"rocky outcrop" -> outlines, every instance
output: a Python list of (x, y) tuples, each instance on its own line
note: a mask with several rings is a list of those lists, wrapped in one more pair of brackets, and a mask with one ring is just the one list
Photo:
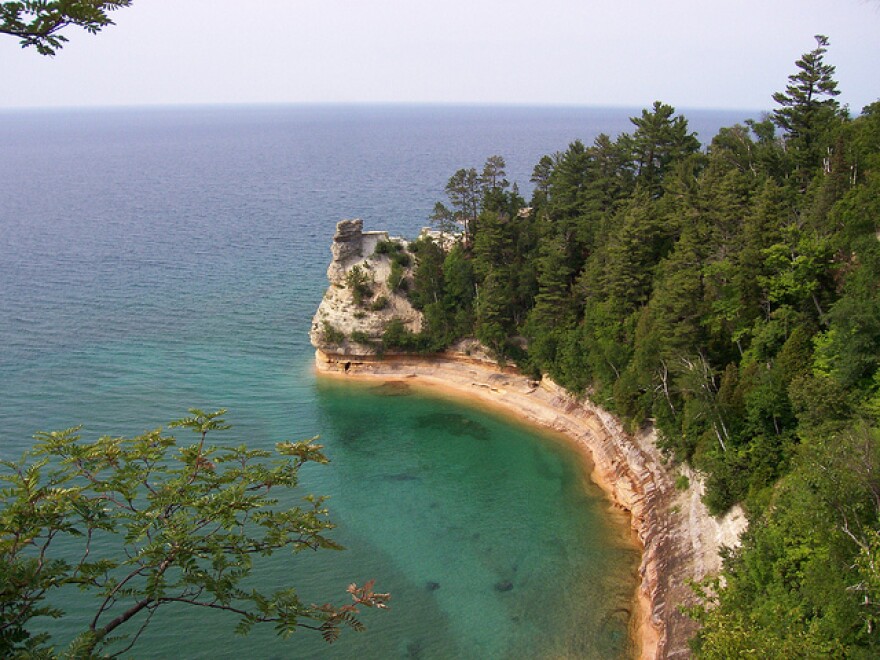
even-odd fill
[[(422, 317), (401, 291), (412, 279), (412, 265), (402, 267), (403, 284), (400, 288), (389, 284), (393, 261), (413, 263), (406, 240), (392, 237), (385, 231), (364, 232), (361, 219), (339, 221), (331, 248), (332, 259), (327, 272), (330, 285), (313, 319), (310, 336), (313, 345), (337, 353), (356, 356), (370, 356), (379, 352), (384, 331), (393, 320), (398, 320), (410, 332), (421, 331)], [(360, 292), (356, 292), (350, 277), (351, 272), (356, 270), (362, 283)], [(389, 252), (376, 252), (379, 244), (392, 244), (400, 247)]]
[[(668, 465), (659, 451), (650, 432), (630, 436), (613, 416), (586, 399), (577, 399), (547, 378), (537, 382), (518, 373), (514, 367), (500, 368), (475, 340), (467, 341), (435, 356), (382, 355), (358, 350), (358, 346), (329, 343), (313, 330), (318, 373), (353, 378), (380, 378), (439, 388), (502, 408), (527, 421), (565, 434), (592, 460), (594, 481), (603, 488), (615, 506), (629, 513), (633, 531), (643, 549), (638, 594), (638, 640), (641, 658), (672, 658), (689, 656), (687, 641), (695, 631), (695, 623), (680, 612), (679, 607), (694, 602), (688, 580), (698, 580), (720, 568), (720, 546), (734, 545), (746, 522), (740, 510), (721, 520), (711, 518), (701, 500), (701, 484), (696, 475), (689, 473), (689, 487), (681, 492), (674, 487), (681, 468)], [(316, 317), (316, 322), (327, 302), (326, 296)]]
[(363, 257), (363, 221), (359, 219), (347, 219), (339, 222), (331, 246), (332, 259), (328, 271), (328, 277), (332, 282), (345, 274), (346, 265)]

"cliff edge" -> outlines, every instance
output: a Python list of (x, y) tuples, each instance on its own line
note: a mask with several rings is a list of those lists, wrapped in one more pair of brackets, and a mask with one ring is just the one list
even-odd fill
[[(363, 233), (361, 220), (339, 222), (333, 245), (333, 260), (328, 270), (330, 287), (316, 314), (311, 333), (318, 373), (353, 378), (400, 380), (454, 392), (509, 411), (523, 420), (564, 433), (593, 463), (592, 479), (605, 491), (614, 505), (630, 513), (631, 527), (642, 548), (635, 635), (642, 658), (689, 657), (688, 639), (696, 632), (696, 624), (678, 609), (695, 601), (688, 583), (720, 570), (720, 547), (735, 545), (745, 525), (745, 516), (737, 507), (721, 520), (711, 517), (701, 501), (702, 485), (697, 475), (666, 462), (657, 447), (652, 432), (629, 435), (614, 417), (586, 399), (577, 399), (547, 378), (537, 382), (518, 373), (514, 367), (500, 368), (475, 341), (466, 341), (432, 356), (378, 354), (374, 342), (395, 318), (415, 333), (421, 326), (421, 315), (387, 282), (395, 254), (406, 253), (405, 243), (382, 232)], [(365, 299), (353, 290), (352, 272), (368, 269), (372, 277), (369, 301), (386, 296), (388, 303), (375, 311), (365, 308)], [(686, 490), (675, 489), (676, 479), (683, 474), (689, 478)], [(402, 242), (404, 248), (388, 247), (375, 249), (381, 242)]]

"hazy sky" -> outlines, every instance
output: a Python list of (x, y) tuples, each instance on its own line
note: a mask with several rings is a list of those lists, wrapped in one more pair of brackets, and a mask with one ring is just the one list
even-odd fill
[(828, 34), (831, 46), (825, 60), (836, 66), (842, 101), (856, 111), (880, 97), (880, 1), (866, 0), (310, 0), (135, 0), (133, 7), (114, 13), (117, 24), (94, 36), (68, 27), (69, 44), (53, 59), (38, 55), (34, 49), (21, 49), (14, 38), (0, 34), (0, 107), (86, 106), (215, 103), (368, 102), (565, 104), (643, 107), (658, 99), (680, 108), (770, 109), (772, 92), (783, 89), (797, 57), (815, 46), (814, 33)]

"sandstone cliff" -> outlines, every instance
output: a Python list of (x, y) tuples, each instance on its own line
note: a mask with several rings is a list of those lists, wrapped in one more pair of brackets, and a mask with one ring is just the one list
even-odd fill
[[(640, 571), (638, 638), (642, 658), (688, 657), (687, 641), (695, 631), (695, 624), (678, 609), (694, 601), (688, 580), (698, 580), (720, 568), (720, 547), (735, 545), (746, 520), (738, 508), (722, 520), (711, 518), (701, 500), (702, 489), (698, 476), (684, 470), (689, 479), (689, 487), (681, 492), (673, 486), (682, 469), (667, 464), (649, 432), (629, 436), (614, 417), (585, 399), (577, 399), (546, 378), (538, 383), (520, 374), (512, 367), (500, 368), (473, 339), (434, 356), (376, 355), (375, 350), (350, 340), (328, 341), (321, 325), (326, 321), (347, 332), (375, 332), (392, 318), (405, 318), (415, 332), (421, 319), (403, 297), (374, 318), (363, 318), (349, 291), (339, 285), (354, 265), (365, 263), (376, 233), (364, 234), (359, 220), (340, 223), (333, 246), (333, 262), (327, 272), (332, 285), (317, 313), (311, 336), (319, 373), (396, 380), (446, 389), (505, 409), (525, 420), (564, 433), (590, 458), (594, 466), (593, 477), (616, 506), (630, 513), (631, 526), (643, 549)], [(378, 258), (371, 265), (378, 283), (386, 263)]]
[[(391, 321), (397, 318), (409, 332), (419, 332), (421, 328), (421, 314), (414, 309), (402, 291), (411, 282), (412, 272), (412, 260), (406, 240), (391, 237), (384, 231), (364, 232), (361, 219), (339, 221), (331, 247), (332, 259), (327, 272), (330, 285), (313, 319), (310, 337), (312, 344), (335, 353), (356, 356), (375, 355), (381, 337)], [(399, 264), (398, 281), (389, 283), (394, 261)]]

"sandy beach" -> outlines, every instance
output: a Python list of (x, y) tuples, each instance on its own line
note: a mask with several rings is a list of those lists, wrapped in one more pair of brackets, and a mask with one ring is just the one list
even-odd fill
[(500, 368), (487, 357), (455, 351), (432, 357), (394, 356), (377, 357), (327, 354), (316, 351), (316, 372), (323, 377), (363, 380), (402, 381), (415, 388), (423, 388), (515, 415), (519, 421), (562, 434), (579, 450), (592, 468), (590, 477), (608, 497), (613, 506), (628, 515), (635, 542), (639, 544), (642, 554), (632, 631), (640, 659), (689, 657), (687, 641), (697, 629), (694, 622), (679, 612), (679, 605), (693, 603), (693, 594), (686, 581), (700, 578), (720, 568), (719, 550), (722, 545), (733, 545), (746, 522), (740, 511), (733, 511), (720, 521), (711, 517), (700, 500), (700, 483), (692, 477), (690, 489), (679, 493), (673, 485), (679, 469), (668, 467), (648, 432), (634, 436), (627, 434), (615, 418), (587, 400), (577, 400), (549, 380), (533, 381), (510, 368)]

